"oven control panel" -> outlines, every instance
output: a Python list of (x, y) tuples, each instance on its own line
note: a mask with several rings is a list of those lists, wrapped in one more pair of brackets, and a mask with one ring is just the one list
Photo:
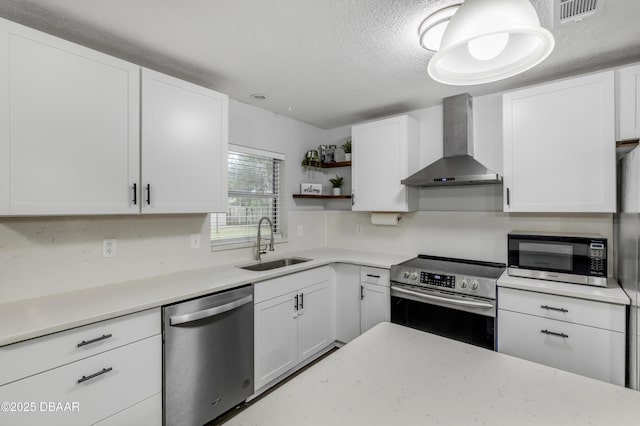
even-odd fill
[(453, 275), (437, 274), (425, 272), (420, 272), (420, 283), (433, 286), (449, 288), (456, 288), (456, 283), (455, 276)]

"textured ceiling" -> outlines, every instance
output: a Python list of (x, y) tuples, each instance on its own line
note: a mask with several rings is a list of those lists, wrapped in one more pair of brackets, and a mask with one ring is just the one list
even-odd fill
[[(93, 0), (0, 0), (0, 16), (225, 93), (231, 97), (323, 128), (331, 128), (438, 104), (443, 97), (467, 91), (476, 96), (582, 72), (640, 61), (640, 0), (605, 0), (603, 13), (578, 22), (555, 27), (552, 17), (554, 0), (532, 0), (544, 24), (556, 36), (556, 48), (549, 58), (536, 69), (502, 82), (461, 88), (439, 84), (430, 79), (426, 70), (431, 55), (417, 44), (417, 28), (426, 15), (437, 5), (452, 2), (447, 0)], [(249, 97), (253, 92), (268, 95), (266, 101), (255, 101)]]

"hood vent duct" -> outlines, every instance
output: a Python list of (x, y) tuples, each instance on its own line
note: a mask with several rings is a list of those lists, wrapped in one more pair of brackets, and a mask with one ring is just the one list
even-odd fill
[(473, 122), (472, 99), (470, 95), (467, 93), (443, 99), (443, 157), (407, 178), (401, 181), (402, 184), (413, 186), (444, 186), (482, 184), (502, 184), (502, 177), (484, 166), (473, 158)]

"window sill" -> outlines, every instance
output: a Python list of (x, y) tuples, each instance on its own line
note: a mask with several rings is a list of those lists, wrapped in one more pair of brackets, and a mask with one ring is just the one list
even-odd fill
[[(256, 248), (256, 241), (250, 242), (231, 242), (227, 243), (221, 242), (211, 243), (211, 251), (213, 252), (233, 250), (245, 248)], [(289, 241), (284, 237), (280, 238), (276, 238), (273, 244), (278, 245)]]

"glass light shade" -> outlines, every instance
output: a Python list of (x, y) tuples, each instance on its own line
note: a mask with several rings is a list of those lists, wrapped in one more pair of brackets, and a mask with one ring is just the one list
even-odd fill
[(487, 83), (507, 78), (525, 71), (537, 65), (549, 56), (555, 45), (553, 35), (547, 30), (541, 27), (537, 13), (528, 0), (466, 0), (451, 19), (443, 36), (439, 51), (434, 55), (429, 63), (428, 72), (433, 79), (442, 83), (454, 85), (470, 85)]
[(475, 58), (479, 60), (489, 60), (494, 58), (504, 51), (509, 40), (509, 33), (498, 33), (477, 38), (469, 41), (468, 44), (469, 53)]

